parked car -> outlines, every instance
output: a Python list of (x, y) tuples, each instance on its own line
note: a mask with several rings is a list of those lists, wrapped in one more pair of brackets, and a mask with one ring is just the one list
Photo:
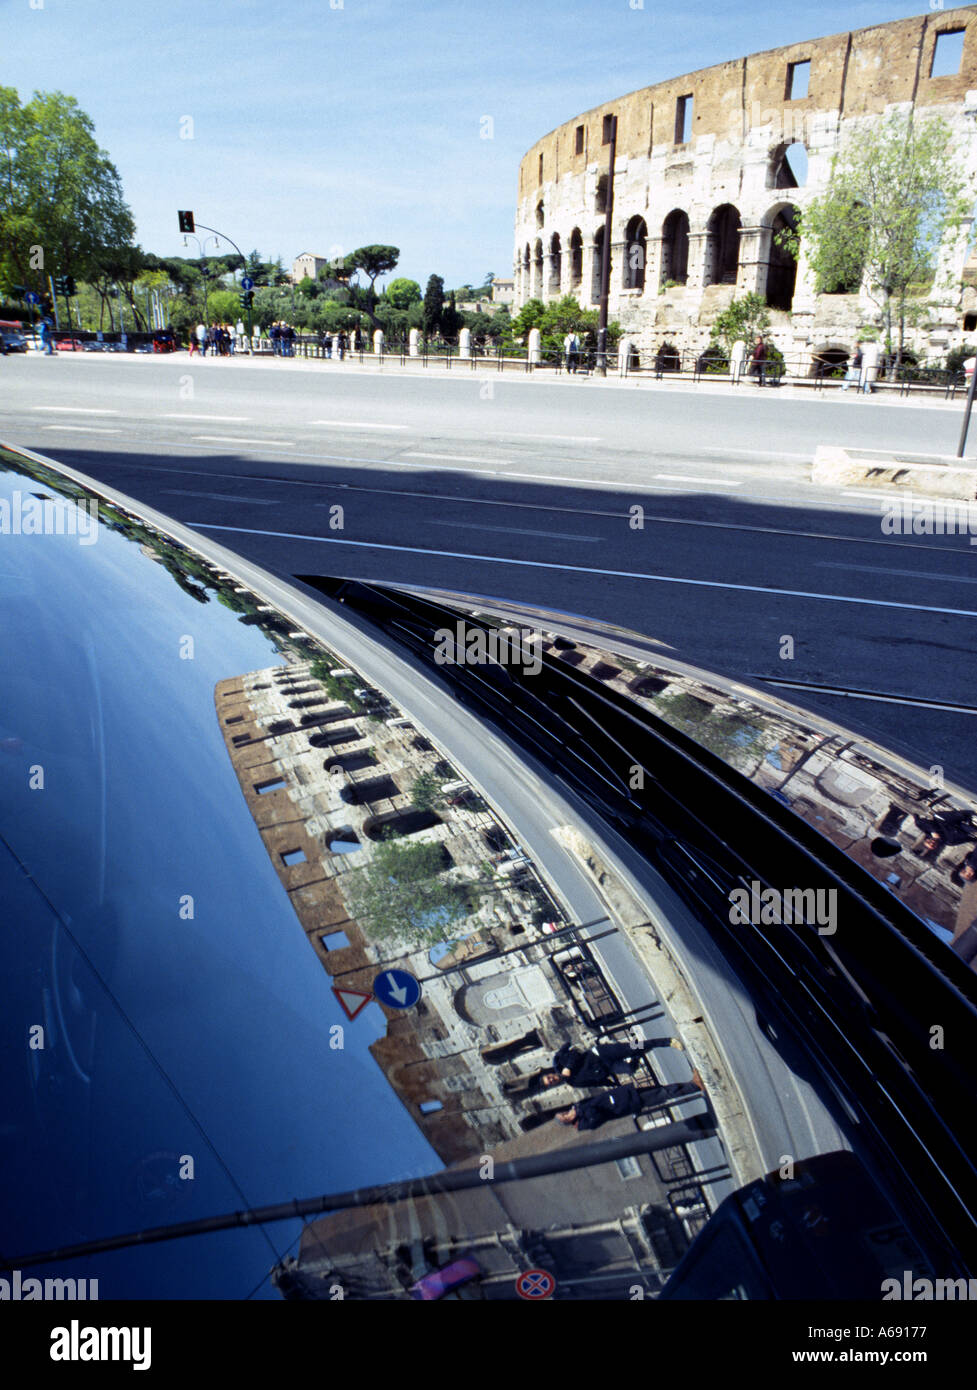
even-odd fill
[(84, 341), (76, 338), (68, 338), (55, 341), (56, 348), (60, 351), (81, 351), (85, 349), (86, 345)]
[(180, 346), (173, 333), (167, 330), (156, 334), (153, 339), (152, 346), (153, 353), (166, 353), (177, 351)]
[(107, 346), (104, 342), (94, 341), (88, 341), (83, 344), (83, 350), (87, 352), (103, 352), (107, 350)]
[(5, 355), (11, 352), (20, 352), (27, 353), (28, 349), (27, 339), (21, 333), (11, 329), (0, 329), (0, 352)]

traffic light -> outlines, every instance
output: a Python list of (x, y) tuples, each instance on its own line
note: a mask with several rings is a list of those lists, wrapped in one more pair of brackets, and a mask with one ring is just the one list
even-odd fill
[(76, 283), (73, 277), (69, 275), (64, 277), (64, 284), (65, 286), (64, 293), (66, 297), (71, 297), (76, 295)]
[(195, 229), (194, 216), (192, 211), (188, 210), (178, 210), (179, 227), (180, 233), (194, 233)]
[(249, 291), (243, 292), (239, 295), (239, 300), (241, 307), (248, 309), (253, 305), (254, 299), (254, 295), (253, 291)]

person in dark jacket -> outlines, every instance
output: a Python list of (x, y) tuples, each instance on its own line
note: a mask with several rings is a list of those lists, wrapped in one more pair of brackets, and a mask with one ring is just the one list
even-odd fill
[(617, 1070), (622, 1069), (632, 1074), (647, 1051), (655, 1047), (673, 1047), (679, 1050), (684, 1050), (679, 1039), (656, 1039), (637, 1045), (627, 1042), (615, 1042), (601, 1037), (590, 1050), (583, 1052), (567, 1044), (555, 1054), (551, 1070), (543, 1075), (543, 1086), (549, 1088), (563, 1083), (581, 1087), (613, 1084), (617, 1079)]
[(766, 343), (762, 335), (758, 339), (752, 354), (751, 365), (751, 373), (757, 376), (757, 385), (762, 386), (766, 384), (766, 376), (768, 352)]
[(683, 1098), (691, 1097), (703, 1091), (701, 1079), (696, 1071), (693, 1081), (649, 1088), (642, 1092), (632, 1085), (616, 1086), (598, 1095), (585, 1098), (555, 1117), (561, 1124), (574, 1127), (580, 1131), (597, 1129), (607, 1121), (640, 1113), (645, 1105), (660, 1105)]

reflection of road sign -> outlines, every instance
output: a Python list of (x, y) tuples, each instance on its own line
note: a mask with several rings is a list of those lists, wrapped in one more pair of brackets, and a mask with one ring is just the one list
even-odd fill
[(366, 1006), (371, 1001), (373, 996), (358, 990), (343, 989), (333, 986), (332, 990), (348, 1019), (353, 1020)]
[(249, 291), (253, 289), (254, 285), (254, 280), (246, 276), (241, 279), (241, 288), (245, 291)]
[(530, 1269), (519, 1275), (515, 1282), (516, 1291), (519, 1296), (528, 1300), (535, 1301), (548, 1299), (553, 1294), (556, 1284), (554, 1276), (547, 1271), (540, 1269)]
[(41, 296), (33, 291), (28, 291), (24, 298), (28, 304), (37, 304), (41, 303)]
[(406, 1009), (414, 1006), (420, 998), (422, 988), (416, 977), (406, 971), (398, 969), (390, 969), (375, 977), (373, 988), (375, 997), (383, 1004), (396, 1009)]

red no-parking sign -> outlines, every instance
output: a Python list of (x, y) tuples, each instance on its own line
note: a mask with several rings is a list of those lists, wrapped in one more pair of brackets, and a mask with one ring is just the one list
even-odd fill
[(516, 1292), (521, 1298), (532, 1301), (538, 1301), (550, 1298), (555, 1290), (556, 1281), (553, 1275), (546, 1270), (535, 1268), (522, 1272), (515, 1281)]

